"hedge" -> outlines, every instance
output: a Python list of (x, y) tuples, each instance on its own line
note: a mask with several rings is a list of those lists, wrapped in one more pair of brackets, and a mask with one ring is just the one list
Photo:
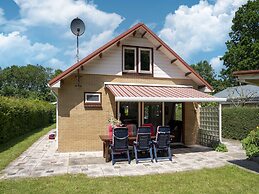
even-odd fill
[(20, 99), (0, 96), (0, 144), (4, 143), (13, 138), (24, 134), (34, 129), (44, 127), (54, 122), (55, 116), (55, 106), (47, 102), (36, 100)]
[(249, 134), (251, 130), (255, 129), (259, 124), (259, 108), (249, 107), (229, 107), (227, 108), (223, 108), (222, 113), (222, 136), (225, 138), (241, 140), (245, 138)]

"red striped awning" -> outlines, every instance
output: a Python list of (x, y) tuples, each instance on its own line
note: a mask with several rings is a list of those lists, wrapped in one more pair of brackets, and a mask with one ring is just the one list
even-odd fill
[(190, 87), (182, 86), (184, 87), (167, 86), (169, 85), (163, 86), (154, 85), (126, 84), (114, 84), (105, 84), (106, 88), (108, 88), (115, 97), (115, 101), (148, 102), (222, 102), (227, 100), (224, 98), (217, 98), (208, 94), (201, 92)]

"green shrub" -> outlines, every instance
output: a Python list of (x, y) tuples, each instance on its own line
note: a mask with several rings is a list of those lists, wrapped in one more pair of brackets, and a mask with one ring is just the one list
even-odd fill
[(258, 126), (259, 122), (259, 108), (245, 107), (231, 107), (229, 108), (223, 108), (222, 113), (222, 136), (225, 138), (241, 140), (245, 138), (249, 133), (250, 131)]
[(213, 141), (211, 145), (211, 146), (215, 151), (220, 152), (228, 152), (228, 150), (225, 144), (221, 143), (218, 141)]
[(228, 150), (225, 144), (222, 143), (218, 144), (218, 145), (215, 149), (215, 151), (220, 152), (228, 152)]
[(48, 125), (54, 121), (55, 115), (55, 107), (47, 102), (36, 100), (21, 99), (4, 97), (0, 96), (0, 144), (4, 143), (13, 138), (19, 136), (28, 132), (34, 129), (44, 127)]
[(246, 151), (246, 155), (250, 158), (255, 156), (259, 156), (259, 125), (256, 129), (251, 131), (246, 138), (242, 140), (242, 145), (243, 147)]

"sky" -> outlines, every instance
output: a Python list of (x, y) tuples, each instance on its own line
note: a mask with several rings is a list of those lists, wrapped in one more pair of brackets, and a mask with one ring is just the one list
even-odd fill
[(224, 65), (219, 58), (224, 55), (226, 48), (225, 43), (229, 38), (233, 17), (238, 8), (247, 2), (247, 0), (164, 0), (160, 1), (148, 0), (94, 0), (90, 1), (82, 0), (14, 0), (0, 0), (0, 67), (3, 68), (13, 65), (18, 65), (37, 64), (52, 68), (65, 70), (76, 62), (76, 37), (70, 32), (70, 23), (74, 18), (78, 17), (84, 21), (86, 25), (86, 31), (79, 39), (80, 55), (80, 60), (110, 40), (126, 30), (138, 22), (143, 22), (150, 28), (190, 65), (206, 59), (210, 63), (218, 74)]

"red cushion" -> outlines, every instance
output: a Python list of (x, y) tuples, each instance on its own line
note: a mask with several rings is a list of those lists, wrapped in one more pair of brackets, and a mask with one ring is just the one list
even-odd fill
[(111, 124), (109, 124), (108, 127), (108, 134), (110, 138), (112, 138), (113, 130), (113, 128)]
[(152, 124), (153, 123), (148, 123), (141, 125), (144, 126), (150, 127), (151, 131), (151, 136), (154, 136), (155, 134), (154, 128)]

